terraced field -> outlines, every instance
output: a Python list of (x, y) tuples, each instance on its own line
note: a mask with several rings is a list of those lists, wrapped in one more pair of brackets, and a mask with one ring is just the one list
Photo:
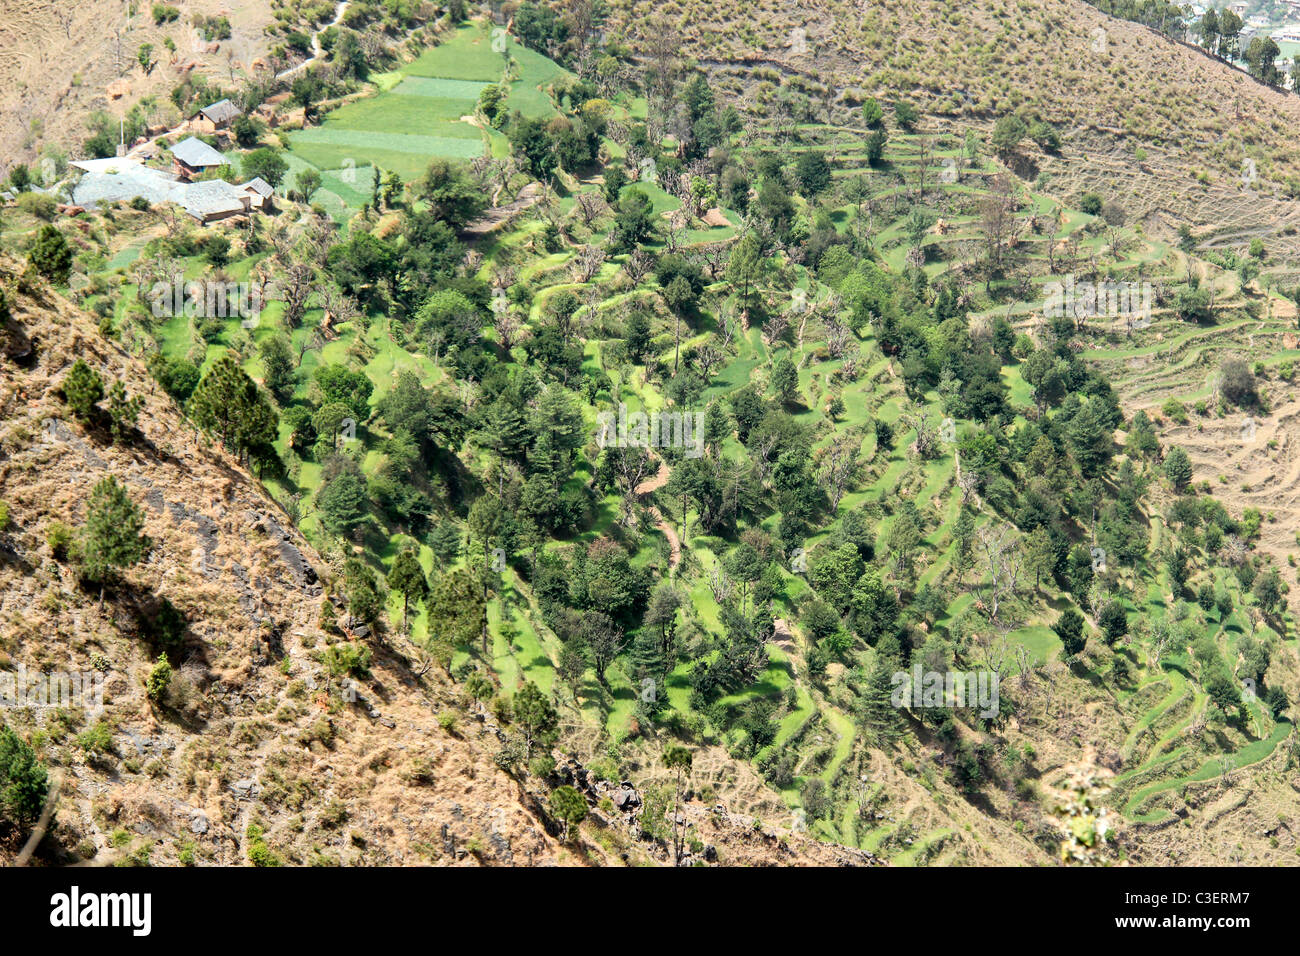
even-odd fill
[[(486, 24), (464, 24), (443, 42), (395, 72), (375, 78), (378, 92), (348, 103), (327, 114), (322, 123), (289, 134), (289, 157), (320, 171), (325, 184), (316, 198), (337, 218), (344, 218), (369, 201), (374, 168), (399, 174), (405, 182), (418, 178), (434, 157), (464, 161), (502, 151), (504, 139), (499, 132), (479, 126), (474, 118), (479, 94), (484, 86), (504, 80), (505, 57), (494, 50)], [(511, 86), (511, 102), (530, 115), (542, 115), (554, 108), (537, 84), (559, 75), (532, 64)], [(528, 52), (511, 41), (507, 49), (529, 65)]]

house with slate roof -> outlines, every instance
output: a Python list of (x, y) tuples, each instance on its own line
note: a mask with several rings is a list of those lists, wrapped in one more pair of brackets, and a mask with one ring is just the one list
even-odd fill
[(211, 133), (228, 128), (235, 118), (242, 115), (242, 111), (230, 100), (226, 98), (201, 108), (191, 121), (192, 128), (201, 133)]
[(177, 174), (186, 179), (191, 179), (212, 168), (229, 165), (225, 157), (219, 152), (195, 137), (190, 137), (173, 146), (171, 150)]

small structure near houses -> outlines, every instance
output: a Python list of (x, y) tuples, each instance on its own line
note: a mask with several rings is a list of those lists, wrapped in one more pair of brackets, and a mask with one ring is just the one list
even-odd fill
[(247, 193), (252, 209), (261, 209), (270, 203), (274, 190), (272, 186), (260, 177), (256, 177), (246, 183), (241, 184), (236, 188)]
[(219, 152), (195, 137), (190, 137), (175, 145), (171, 150), (177, 174), (184, 179), (190, 179), (212, 168), (229, 165), (228, 161)]
[(235, 118), (242, 115), (242, 111), (229, 99), (225, 98), (200, 109), (191, 121), (192, 128), (199, 132), (211, 133), (228, 128)]

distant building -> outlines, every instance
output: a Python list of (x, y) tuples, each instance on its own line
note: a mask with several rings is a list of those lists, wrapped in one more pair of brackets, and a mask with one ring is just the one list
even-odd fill
[(190, 137), (175, 145), (171, 150), (177, 173), (183, 178), (189, 179), (212, 168), (229, 165), (228, 161), (220, 153), (197, 138)]
[(253, 209), (261, 209), (272, 198), (274, 191), (273, 187), (259, 176), (246, 183), (240, 184), (237, 188), (247, 193)]
[(234, 119), (242, 114), (241, 110), (227, 98), (200, 109), (192, 119), (193, 128), (199, 132), (210, 133), (227, 128)]
[(104, 204), (142, 198), (152, 205), (171, 203), (181, 206), (196, 221), (205, 224), (248, 213), (255, 208), (263, 208), (272, 188), (259, 178), (238, 186), (221, 180), (189, 182), (172, 172), (145, 166), (132, 159), (112, 158), (70, 162), (70, 166), (81, 171), (82, 176), (72, 189), (71, 198), (76, 207), (95, 209)]
[(84, 173), (72, 190), (71, 197), (74, 204), (87, 208), (96, 208), (101, 204), (143, 198), (153, 205), (178, 201), (186, 185), (173, 173), (141, 165), (137, 162), (123, 158), (112, 158), (70, 162), (70, 166)]
[(221, 180), (212, 180), (187, 185), (180, 200), (187, 213), (201, 223), (217, 221), (249, 212), (251, 205), (249, 194), (239, 187)]

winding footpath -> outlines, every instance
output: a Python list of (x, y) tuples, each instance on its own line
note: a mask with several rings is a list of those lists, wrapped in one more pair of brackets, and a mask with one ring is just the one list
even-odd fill
[(337, 26), (341, 21), (349, 5), (349, 0), (342, 0), (337, 5), (335, 15), (332, 21), (316, 31), (311, 38), (312, 56), (300, 63), (277, 74), (275, 79), (283, 79), (292, 76), (323, 57), (324, 52), (320, 42), (320, 34), (329, 28)]
[[(665, 536), (671, 548), (669, 567), (670, 574), (674, 573), (681, 561), (682, 551), (681, 541), (674, 527), (656, 506), (650, 505), (648, 509), (655, 520), (658, 528)], [(671, 472), (666, 463), (660, 460), (657, 475), (640, 482), (633, 491), (640, 497), (648, 495), (664, 487), (670, 478)]]

